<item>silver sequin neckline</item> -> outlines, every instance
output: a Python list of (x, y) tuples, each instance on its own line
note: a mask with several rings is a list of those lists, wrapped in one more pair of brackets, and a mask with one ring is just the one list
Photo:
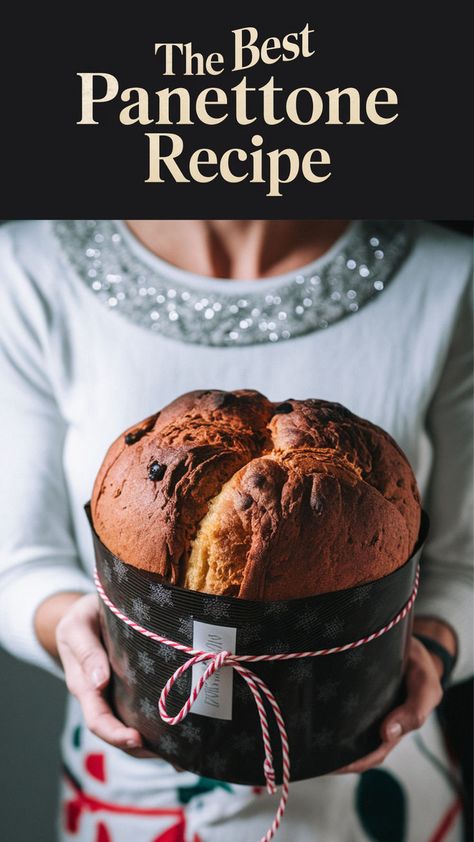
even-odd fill
[(239, 346), (282, 341), (328, 327), (342, 318), (353, 315), (372, 299), (383, 292), (410, 246), (409, 226), (404, 222), (366, 221), (353, 223), (327, 254), (295, 273), (253, 282), (215, 281), (178, 270), (147, 251), (121, 222), (110, 220), (58, 220), (53, 223), (53, 229), (70, 264), (80, 278), (105, 307), (116, 311), (139, 325), (164, 336), (185, 342), (215, 346)]

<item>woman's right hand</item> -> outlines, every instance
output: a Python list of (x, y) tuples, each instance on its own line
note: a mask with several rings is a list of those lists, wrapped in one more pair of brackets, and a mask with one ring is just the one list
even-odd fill
[(68, 690), (76, 697), (81, 705), (87, 727), (102, 740), (137, 757), (157, 757), (144, 749), (141, 735), (136, 729), (128, 727), (116, 718), (105, 698), (104, 691), (110, 679), (110, 667), (107, 654), (101, 642), (100, 633), (98, 596), (94, 594), (55, 594), (40, 605), (36, 613), (35, 624), (38, 639), (50, 654), (59, 658), (64, 670)]

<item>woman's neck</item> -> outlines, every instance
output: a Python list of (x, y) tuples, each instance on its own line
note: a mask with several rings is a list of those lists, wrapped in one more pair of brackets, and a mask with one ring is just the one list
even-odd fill
[(233, 279), (263, 278), (292, 271), (316, 259), (327, 251), (341, 235), (348, 225), (348, 220), (126, 220), (127, 225), (135, 236), (151, 251), (161, 258), (182, 269), (206, 276)]

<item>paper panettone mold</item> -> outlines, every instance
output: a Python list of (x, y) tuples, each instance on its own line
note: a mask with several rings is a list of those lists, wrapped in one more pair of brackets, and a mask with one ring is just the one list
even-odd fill
[[(93, 529), (89, 506), (85, 506), (92, 530), (98, 578), (111, 602), (128, 617), (153, 632), (190, 647), (198, 623), (235, 630), (236, 653), (252, 655), (301, 652), (342, 645), (378, 631), (398, 614), (412, 594), (420, 551), (427, 534), (428, 517), (423, 513), (419, 539), (412, 555), (403, 566), (381, 579), (345, 590), (305, 598), (263, 602), (207, 594), (164, 583), (158, 575), (125, 564), (105, 547)], [(324, 775), (365, 755), (380, 745), (379, 727), (383, 719), (404, 697), (403, 676), (411, 633), (413, 611), (384, 635), (355, 649), (322, 657), (251, 664), (252, 671), (263, 679), (278, 700), (285, 721), (291, 755), (291, 781)], [(255, 702), (246, 682), (232, 669), (230, 719), (218, 718), (191, 712), (179, 725), (169, 726), (161, 719), (157, 705), (162, 688), (178, 667), (188, 661), (189, 655), (148, 639), (114, 615), (100, 600), (101, 629), (112, 667), (110, 701), (120, 720), (140, 731), (147, 747), (175, 765), (203, 776), (246, 785), (264, 785), (262, 736)], [(188, 669), (174, 685), (167, 703), (168, 713), (176, 716), (191, 692), (192, 671)], [(268, 716), (277, 783), (281, 782), (281, 752), (279, 735), (272, 715)]]

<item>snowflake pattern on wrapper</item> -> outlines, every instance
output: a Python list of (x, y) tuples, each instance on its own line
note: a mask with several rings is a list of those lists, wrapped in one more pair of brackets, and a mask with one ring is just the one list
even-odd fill
[(193, 617), (190, 616), (180, 619), (178, 629), (179, 633), (185, 638), (189, 641), (192, 639), (193, 629)]
[(226, 758), (217, 752), (213, 753), (208, 755), (207, 759), (208, 763), (214, 774), (218, 777), (224, 774), (227, 767)]
[(170, 734), (166, 733), (160, 737), (159, 742), (159, 746), (163, 751), (171, 753), (175, 753), (178, 747), (178, 744), (176, 738)]
[(267, 617), (276, 618), (281, 616), (288, 611), (288, 606), (283, 602), (271, 602), (264, 606), (264, 616)]
[(201, 738), (200, 731), (187, 717), (181, 724), (180, 731), (180, 737), (184, 738), (188, 742), (192, 744), (199, 742)]
[(362, 605), (370, 599), (371, 592), (373, 587), (370, 584), (368, 585), (358, 587), (356, 591), (351, 595), (349, 602), (350, 605)]
[(331, 621), (325, 624), (323, 628), (323, 632), (324, 636), (332, 640), (337, 637), (341, 634), (344, 628), (344, 621), (339, 616), (334, 616)]
[(139, 668), (147, 674), (151, 674), (154, 673), (154, 663), (153, 659), (149, 656), (147, 652), (143, 651), (138, 651), (138, 664)]
[(124, 671), (124, 678), (127, 684), (131, 686), (137, 684), (137, 671), (128, 665)]
[(137, 620), (140, 623), (146, 622), (150, 622), (150, 610), (148, 606), (144, 603), (142, 599), (138, 597), (134, 597), (132, 600), (132, 610), (133, 618)]
[(305, 660), (301, 659), (290, 663), (288, 670), (289, 678), (298, 682), (303, 681), (311, 677), (312, 673), (312, 665), (309, 660)]
[(177, 654), (177, 650), (170, 646), (162, 643), (163, 644), (159, 644), (158, 657), (166, 663), (171, 663), (175, 661)]
[(328, 681), (319, 686), (316, 692), (316, 696), (317, 700), (324, 703), (329, 701), (333, 699), (337, 696), (337, 689), (340, 682)]
[(295, 623), (295, 627), (304, 631), (310, 631), (313, 627), (315, 623), (315, 615), (314, 610), (307, 610), (302, 612), (298, 618)]
[(127, 579), (127, 570), (126, 566), (122, 561), (117, 558), (113, 558), (113, 563), (114, 573), (119, 583)]
[(287, 641), (281, 639), (277, 639), (267, 644), (266, 649), (269, 654), (278, 654), (283, 653), (288, 651), (288, 645)]
[(203, 610), (205, 614), (211, 616), (215, 620), (220, 620), (229, 617), (229, 607), (221, 602), (215, 601), (211, 599), (208, 599), (203, 602)]
[(149, 593), (150, 599), (161, 607), (167, 606), (172, 607), (173, 605), (172, 593), (161, 585), (161, 584), (149, 583)]
[(262, 634), (262, 627), (259, 625), (248, 625), (238, 629), (237, 633), (238, 637), (239, 645), (244, 647), (255, 642), (261, 638)]
[(139, 700), (139, 708), (141, 713), (148, 719), (158, 719), (158, 709), (156, 705), (152, 703), (149, 699), (145, 697)]
[(189, 695), (191, 687), (191, 671), (189, 670), (178, 677), (175, 682), (174, 687), (177, 691), (183, 695)]
[(102, 574), (105, 579), (109, 584), (112, 582), (113, 576), (110, 566), (106, 565), (104, 565), (102, 572)]

